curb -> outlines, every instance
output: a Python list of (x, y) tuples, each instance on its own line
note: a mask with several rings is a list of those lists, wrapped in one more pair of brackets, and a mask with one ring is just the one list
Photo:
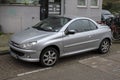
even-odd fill
[(0, 51), (0, 55), (4, 55), (9, 53), (9, 50), (3, 50), (5, 51)]
[(9, 47), (7, 46), (3, 47), (0, 47), (0, 55), (4, 55), (9, 53)]
[(120, 41), (113, 41), (112, 43), (116, 44), (120, 44)]

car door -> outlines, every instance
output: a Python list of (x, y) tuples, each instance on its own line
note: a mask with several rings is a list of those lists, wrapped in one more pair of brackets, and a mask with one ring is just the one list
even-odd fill
[(97, 26), (93, 21), (89, 20), (88, 19), (89, 26), (85, 28), (87, 28), (90, 30), (87, 31), (89, 35), (89, 47), (87, 48), (91, 49), (89, 48), (93, 49), (97, 49), (98, 48), (100, 44), (100, 40), (102, 37), (103, 33), (101, 33), (100, 28), (99, 30)]
[(97, 38), (96, 36), (98, 35), (94, 35), (96, 32), (97, 27), (95, 26), (91, 28), (90, 25), (90, 24), (89, 20), (85, 19), (79, 19), (74, 21), (69, 25), (68, 26), (66, 30), (67, 31), (73, 30), (76, 32), (73, 34), (66, 34), (68, 35), (64, 34), (65, 36), (63, 37), (63, 41), (64, 51), (65, 55), (76, 53), (85, 51), (89, 50), (93, 48), (95, 48), (95, 43), (93, 42), (97, 42), (96, 39), (93, 38)]

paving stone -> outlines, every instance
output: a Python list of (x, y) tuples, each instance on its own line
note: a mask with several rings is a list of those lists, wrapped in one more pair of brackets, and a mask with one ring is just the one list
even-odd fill
[[(103, 58), (99, 57), (94, 57), (90, 58), (78, 61), (81, 63), (89, 66), (93, 68), (95, 68), (99, 70), (103, 71), (107, 73), (113, 74), (119, 76), (120, 76), (120, 63), (115, 61)], [(119, 55), (119, 57), (120, 57), (120, 56)]]
[[(106, 58), (119, 62), (120, 62), (120, 54), (115, 54), (117, 55), (112, 55)], [(119, 51), (116, 53), (120, 53)]]

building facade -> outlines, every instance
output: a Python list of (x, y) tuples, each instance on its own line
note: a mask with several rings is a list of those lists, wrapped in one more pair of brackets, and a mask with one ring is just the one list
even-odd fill
[[(2, 27), (2, 31), (6, 33), (11, 33), (18, 32), (25, 29), (25, 28), (30, 27), (34, 25), (40, 21), (40, 9), (39, 0), (0, 0), (0, 24)], [(100, 21), (101, 19), (102, 2), (102, 0), (49, 0), (49, 15), (70, 15), (83, 17), (87, 17), (91, 18), (96, 21)]]

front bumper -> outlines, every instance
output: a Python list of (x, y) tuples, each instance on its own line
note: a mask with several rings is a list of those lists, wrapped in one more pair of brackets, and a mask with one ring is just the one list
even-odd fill
[(12, 56), (17, 59), (18, 59), (29, 62), (39, 62), (39, 58), (40, 52), (39, 52), (35, 50), (27, 50), (18, 48), (11, 45), (9, 45), (10, 47), (10, 52), (11, 56)]

